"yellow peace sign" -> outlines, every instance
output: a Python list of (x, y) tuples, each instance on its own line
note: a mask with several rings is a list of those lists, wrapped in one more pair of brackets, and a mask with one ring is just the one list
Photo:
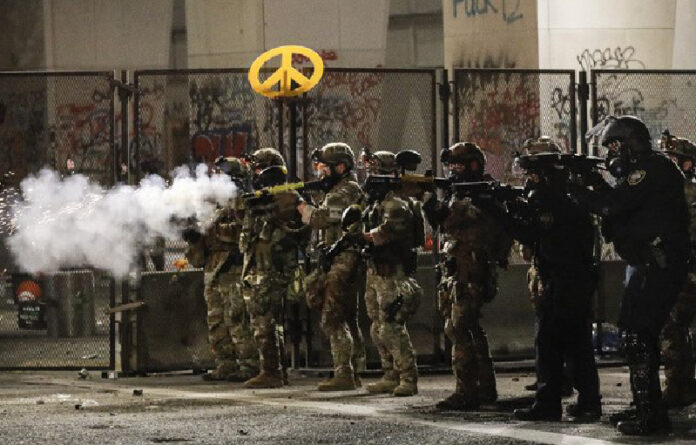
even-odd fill
[[(296, 45), (287, 45), (272, 49), (262, 54), (252, 63), (248, 75), (248, 79), (252, 88), (258, 93), (271, 98), (296, 96), (312, 89), (319, 81), (323, 74), (323, 61), (319, 54), (308, 48)], [(308, 78), (292, 66), (292, 54), (301, 54), (310, 60), (314, 68), (313, 74)], [(277, 55), (281, 55), (281, 66), (268, 78), (264, 82), (259, 82), (259, 73), (264, 64)], [(300, 86), (293, 89), (291, 85), (293, 81)], [(279, 83), (278, 92), (271, 89)]]

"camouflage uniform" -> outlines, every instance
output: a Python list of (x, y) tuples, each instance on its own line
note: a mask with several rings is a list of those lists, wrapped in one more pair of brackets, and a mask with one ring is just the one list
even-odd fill
[(367, 210), (368, 222), (374, 245), (371, 250), (368, 266), (365, 299), (368, 314), (371, 320), (371, 335), (379, 353), (384, 376), (380, 382), (367, 386), (370, 392), (392, 392), (397, 396), (409, 396), (417, 393), (417, 379), (416, 356), (405, 324), (415, 312), (422, 296), (422, 289), (412, 276), (415, 271), (416, 255), (415, 248), (423, 243), (424, 239), (417, 239), (416, 219), (422, 215), (415, 215), (410, 202), (397, 196), (394, 192), (388, 192), (383, 200), (373, 203)]
[[(687, 405), (696, 401), (696, 384), (694, 380), (694, 374), (695, 366), (693, 341), (689, 329), (696, 315), (696, 264), (692, 266), (683, 287), (677, 298), (662, 332), (663, 340), (662, 348), (665, 376), (665, 390), (663, 394), (663, 400), (668, 405)], [(684, 189), (690, 212), (690, 230), (692, 245), (696, 239), (696, 207), (692, 207), (696, 200), (696, 180), (691, 173), (687, 173)], [(687, 140), (668, 136), (665, 148), (671, 153), (689, 157), (692, 161), (696, 160), (696, 149), (691, 142)]]
[(441, 265), (442, 278), (438, 288), (438, 305), (445, 320), (445, 332), (452, 343), (452, 364), (456, 382), (456, 390), (452, 397), (475, 407), (480, 402), (494, 402), (497, 398), (495, 374), (486, 334), (479, 321), (483, 304), (491, 301), (497, 293), (497, 262), (507, 258), (512, 242), (511, 238), (506, 234), (498, 220), (472, 203), (470, 198), (450, 200), (448, 215), (441, 226), (445, 236), (444, 261)]
[(240, 242), (240, 249), (244, 254), (244, 295), (251, 318), (251, 323), (260, 359), (260, 374), (244, 384), (250, 387), (273, 387), (282, 386), (284, 378), (282, 374), (283, 350), (282, 315), (284, 299), (290, 285), (293, 281), (298, 267), (297, 258), (297, 250), (302, 238), (295, 228), (299, 226), (299, 216), (296, 207), (300, 197), (295, 191), (277, 193), (269, 203), (260, 205), (246, 212)]
[[(347, 248), (334, 259), (328, 272), (324, 272), (319, 266), (306, 278), (307, 302), (310, 307), (321, 311), (321, 326), (330, 341), (333, 361), (335, 378), (358, 383), (357, 373), (365, 370), (365, 348), (357, 317), (358, 311), (358, 295), (356, 283), (358, 279), (360, 256), (357, 248)], [(352, 204), (362, 204), (364, 200), (363, 194), (353, 175), (346, 175), (326, 193), (320, 207), (307, 206), (302, 216), (303, 222), (320, 231), (320, 242), (328, 248), (342, 236), (341, 217), (344, 210)], [(361, 233), (361, 224), (355, 224), (347, 230), (356, 233)], [(330, 381), (320, 385), (320, 389), (334, 388)], [(355, 384), (348, 384), (346, 389), (354, 388)]]
[(227, 207), (216, 210), (213, 224), (198, 241), (190, 245), (186, 255), (192, 265), (204, 268), (204, 295), (208, 309), (207, 316), (209, 341), (217, 364), (217, 370), (207, 376), (211, 379), (248, 379), (258, 371), (258, 361), (254, 342), (250, 327), (248, 314), (241, 292), (241, 281), (242, 259), (238, 246), (242, 220), (241, 199), (236, 199)]

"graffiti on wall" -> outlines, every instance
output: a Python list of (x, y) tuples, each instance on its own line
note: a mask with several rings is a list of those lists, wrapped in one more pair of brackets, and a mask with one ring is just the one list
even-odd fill
[[(493, 176), (500, 179), (507, 179), (513, 159), (513, 153), (519, 149), (526, 139), (538, 137), (543, 134), (551, 136), (564, 148), (570, 148), (571, 98), (567, 75), (557, 81), (558, 86), (546, 93), (546, 88), (540, 88), (539, 74), (509, 73), (480, 73), (460, 72), (457, 79), (458, 119), (461, 140), (470, 140), (481, 146), (488, 156), (488, 168)], [(547, 78), (544, 83), (550, 83)]]
[(244, 75), (231, 75), (222, 77), (210, 77), (200, 81), (192, 80), (189, 88), (191, 125), (189, 129), (191, 136), (191, 144), (196, 161), (204, 160), (209, 162), (218, 156), (238, 155), (244, 153), (250, 152), (256, 143), (254, 133), (257, 121), (255, 111), (256, 103), (258, 99), (250, 87)]
[(609, 115), (633, 115), (642, 119), (646, 124), (652, 136), (656, 137), (665, 129), (676, 126), (692, 125), (696, 122), (696, 117), (681, 105), (686, 100), (693, 100), (693, 85), (696, 80), (696, 76), (685, 74), (683, 78), (677, 78), (669, 84), (672, 90), (682, 90), (683, 94), (680, 101), (679, 93), (663, 91), (664, 83), (656, 82), (656, 78), (640, 73), (633, 74), (617, 74), (601, 75), (597, 77), (597, 98), (596, 102), (598, 121)]
[[(336, 50), (330, 50), (322, 49), (317, 51), (322, 60), (325, 62), (338, 60), (338, 56)], [(309, 58), (302, 54), (296, 53), (292, 53), (292, 64), (301, 66), (309, 63)]]
[(500, 68), (507, 69), (513, 69), (518, 65), (514, 57), (507, 53), (500, 52), (497, 55), (487, 54), (475, 57), (469, 57), (463, 56), (453, 61), (453, 66), (458, 67), (472, 68), (489, 69), (496, 69)]
[(508, 24), (513, 23), (525, 17), (521, 11), (521, 0), (452, 0), (453, 10), (453, 16), (457, 17), (457, 8), (459, 4), (463, 4), (463, 10), (466, 17), (470, 17), (490, 15), (500, 15), (503, 21)]
[(332, 141), (355, 141), (363, 147), (373, 147), (373, 135), (382, 100), (379, 89), (385, 75), (378, 73), (349, 73), (331, 72), (325, 74), (322, 81), (312, 94), (307, 118), (310, 123), (311, 141), (315, 144), (322, 144)]
[[(0, 143), (4, 149), (0, 151), (0, 174), (4, 176), (10, 171), (15, 181), (19, 181), (29, 174), (37, 171), (44, 166), (49, 166), (64, 174), (82, 173), (99, 182), (109, 184), (112, 178), (112, 116), (111, 87), (108, 79), (101, 77), (78, 76), (74, 77), (64, 76), (57, 78), (45, 77), (19, 77), (6, 80), (9, 92), (0, 93)], [(31, 85), (38, 82), (42, 85), (38, 88)]]
[(57, 105), (55, 112), (55, 120), (49, 128), (50, 133), (52, 153), (59, 171), (78, 172), (89, 176), (97, 180), (107, 182), (111, 179), (112, 163), (111, 124), (112, 115), (110, 87), (106, 84), (104, 89), (95, 89), (92, 93), (89, 101), (73, 100)]
[(580, 54), (575, 57), (583, 71), (587, 71), (594, 69), (645, 69), (645, 64), (635, 57), (636, 49), (632, 46), (621, 47), (589, 50), (591, 49), (586, 49)]

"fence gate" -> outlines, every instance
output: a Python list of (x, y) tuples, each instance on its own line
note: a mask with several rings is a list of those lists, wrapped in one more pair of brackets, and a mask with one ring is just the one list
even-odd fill
[(18, 197), (17, 187), (23, 179), (46, 166), (65, 176), (80, 173), (106, 187), (113, 185), (116, 179), (114, 148), (114, 101), (112, 72), (76, 72), (38, 73), (0, 73), (0, 207), (0, 369), (60, 368), (104, 368), (113, 366), (113, 319), (106, 310), (113, 301), (113, 282), (108, 276), (89, 270), (73, 270), (37, 277), (17, 273), (4, 241), (11, 233), (7, 223), (11, 202)]
[(454, 87), (453, 136), (455, 141), (471, 141), (477, 143), (487, 155), (487, 169), (497, 179), (508, 182), (515, 182), (509, 175), (514, 152), (518, 150), (526, 139), (543, 135), (550, 136), (566, 150), (575, 152), (577, 135), (576, 126), (575, 71), (569, 70), (514, 70), (482, 69), (455, 69), (454, 74)]
[[(619, 70), (592, 70), (591, 75), (592, 90), (591, 103), (592, 122), (596, 124), (608, 115), (634, 115), (643, 120), (647, 126), (653, 140), (659, 139), (663, 131), (669, 130), (672, 135), (693, 140), (696, 136), (696, 71)], [(600, 150), (599, 155), (605, 154)]]
[[(304, 148), (305, 157), (315, 148), (330, 142), (345, 142), (351, 146), (357, 156), (362, 148), (368, 148), (374, 151), (381, 150), (398, 151), (404, 149), (412, 149), (421, 153), (423, 160), (419, 168), (420, 172), (431, 169), (436, 161), (436, 70), (356, 69), (327, 68), (319, 84), (307, 94), (301, 113), (303, 126), (299, 146)], [(303, 165), (308, 166), (306, 157)], [(299, 171), (309, 172), (300, 167)]]

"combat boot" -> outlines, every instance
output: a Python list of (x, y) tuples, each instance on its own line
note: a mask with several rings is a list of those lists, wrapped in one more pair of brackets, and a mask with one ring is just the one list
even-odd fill
[(202, 379), (205, 381), (226, 381), (228, 377), (235, 374), (239, 372), (239, 368), (235, 362), (229, 361), (224, 361), (217, 366), (216, 369), (211, 372), (202, 375)]
[(665, 409), (658, 413), (643, 413), (637, 412), (635, 417), (631, 419), (619, 421), (616, 426), (618, 431), (625, 435), (640, 436), (663, 433), (667, 433), (671, 431), (671, 424)]
[(346, 376), (336, 376), (318, 383), (318, 391), (343, 391), (352, 390), (356, 389), (356, 384), (351, 374)]
[(476, 410), (480, 405), (479, 401), (471, 398), (463, 394), (455, 392), (451, 395), (445, 399), (441, 401), (436, 404), (436, 408), (440, 410), (445, 410), (468, 411)]
[(609, 422), (615, 427), (620, 422), (628, 420), (632, 420), (637, 418), (637, 410), (634, 408), (628, 408), (630, 409), (623, 410), (610, 415), (609, 418)]
[(399, 380), (398, 373), (393, 370), (385, 370), (383, 377), (378, 381), (374, 383), (368, 384), (366, 388), (368, 392), (373, 393), (392, 393), (397, 386), (399, 386)]
[(284, 383), (282, 377), (280, 373), (274, 374), (269, 373), (265, 371), (261, 371), (259, 375), (248, 380), (243, 385), (248, 388), (277, 388), (282, 387)]
[(392, 394), (397, 397), (406, 397), (415, 395), (418, 393), (417, 384), (417, 375), (414, 370), (413, 372), (402, 373), (400, 377), (400, 384), (393, 390)]
[(226, 380), (230, 382), (245, 382), (258, 374), (258, 368), (251, 368), (241, 367), (238, 371), (227, 376)]

